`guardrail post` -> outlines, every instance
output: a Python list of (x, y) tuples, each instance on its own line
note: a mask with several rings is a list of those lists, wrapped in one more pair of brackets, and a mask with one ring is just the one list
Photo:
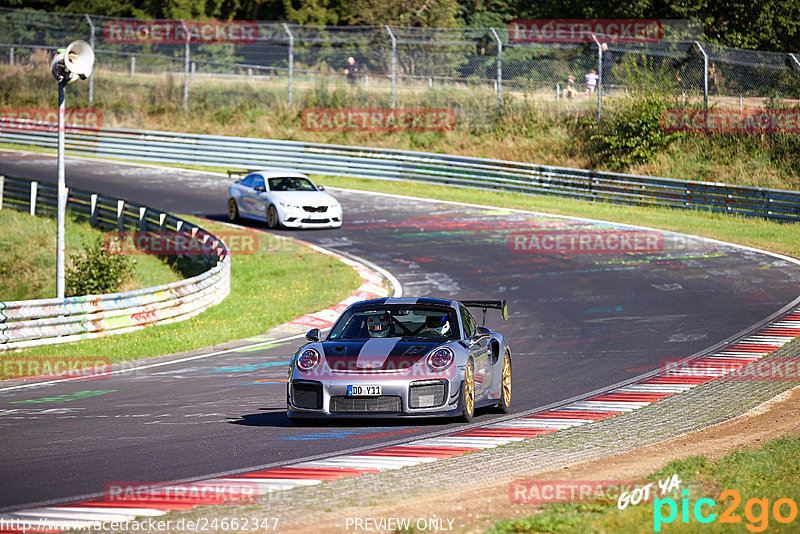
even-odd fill
[(139, 230), (143, 232), (147, 230), (147, 222), (146, 217), (147, 207), (143, 206), (139, 206)]
[(134, 78), (135, 74), (136, 64), (136, 57), (135, 55), (131, 55), (130, 60), (130, 78)]
[(97, 202), (98, 194), (91, 194), (90, 199), (90, 225), (93, 227), (97, 226), (98, 220), (97, 206)]
[(698, 48), (703, 57), (704, 62), (703, 77), (703, 87), (704, 105), (704, 109), (707, 110), (708, 108), (708, 87), (709, 65), (709, 59), (707, 54), (702, 46), (699, 41), (694, 41), (694, 45)]
[(396, 39), (388, 25), (385, 25), (385, 29), (386, 29), (391, 39), (392, 44), (391, 61), (391, 108), (395, 108), (396, 82)]
[(287, 24), (283, 22), (283, 26), (289, 38), (288, 65), (288, 104), (291, 109), (293, 100), (293, 58), (294, 38)]
[(180, 232), (184, 223), (183, 220), (179, 220), (176, 224), (176, 232)]
[(159, 228), (162, 229), (164, 228), (167, 214), (163, 212), (160, 212), (159, 217)]
[(497, 57), (497, 79), (496, 83), (497, 89), (498, 110), (500, 110), (502, 106), (502, 54), (503, 46), (502, 41), (497, 33), (494, 28), (490, 28), (492, 33), (496, 39), (498, 48)]
[(29, 212), (31, 216), (35, 216), (36, 210), (36, 205), (38, 193), (38, 182), (32, 180), (30, 190), (30, 201)]
[[(90, 27), (90, 45), (92, 50), (96, 49), (95, 48), (95, 27), (89, 15), (86, 13), (85, 17)], [(94, 69), (93, 69), (89, 76), (89, 95), (88, 99), (89, 103), (93, 103), (93, 79)]]
[(124, 231), (124, 214), (125, 200), (117, 200), (117, 228), (119, 232)]
[(3, 208), (4, 183), (5, 177), (2, 175), (0, 175), (0, 210), (4, 209)]

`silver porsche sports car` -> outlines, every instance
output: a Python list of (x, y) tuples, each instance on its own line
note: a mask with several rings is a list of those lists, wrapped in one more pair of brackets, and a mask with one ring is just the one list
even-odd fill
[(323, 187), (315, 185), (305, 174), (279, 169), (268, 169), (247, 173), (228, 173), (232, 176), (244, 174), (243, 178), (232, 184), (229, 188), (227, 211), (229, 220), (234, 221), (241, 217), (266, 221), (269, 228), (339, 228), (342, 224), (342, 207), (336, 199), (325, 191)]
[(288, 416), (292, 421), (300, 423), (319, 417), (382, 417), (435, 416), (456, 417), (470, 422), (477, 407), (492, 406), (505, 413), (509, 410), (511, 399), (511, 351), (502, 335), (476, 323), (468, 308), (483, 309), (484, 319), (487, 309), (498, 309), (507, 318), (506, 301), (455, 301), (432, 298), (384, 298), (358, 302), (346, 308), (323, 340), (318, 329), (313, 329), (306, 335), (308, 342), (293, 355), (290, 366), (287, 393)]

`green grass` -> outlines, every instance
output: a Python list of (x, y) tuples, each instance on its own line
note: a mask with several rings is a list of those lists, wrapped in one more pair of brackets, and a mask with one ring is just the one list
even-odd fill
[[(676, 491), (663, 497), (676, 500), (677, 516), (671, 523), (663, 522), (661, 532), (692, 532), (715, 533), (740, 532), (797, 532), (800, 527), (800, 516), (785, 525), (777, 521), (773, 514), (773, 506), (777, 499), (787, 498), (800, 506), (800, 436), (786, 436), (767, 443), (763, 447), (738, 450), (712, 462), (703, 456), (695, 456), (673, 462), (647, 477), (643, 483), (666, 479), (678, 473), (682, 489), (688, 489), (689, 516), (686, 523), (682, 522), (681, 509), (683, 496)], [(630, 505), (623, 510), (618, 510), (616, 501), (606, 502), (556, 504), (542, 504), (537, 513), (526, 518), (498, 521), (486, 534), (498, 534), (529, 532), (575, 533), (623, 532), (627, 533), (654, 532), (656, 510), (665, 518), (670, 514), (668, 504), (661, 504), (657, 509), (652, 499), (647, 503)], [(716, 520), (708, 524), (697, 522), (692, 511), (697, 500), (704, 497), (712, 499), (717, 505), (712, 510), (707, 504), (702, 506), (704, 515), (712, 512), (717, 514)], [(740, 518), (740, 523), (724, 524), (719, 521), (721, 514), (727, 509)], [(762, 515), (760, 506), (747, 503), (752, 499), (768, 499), (768, 513)], [(732, 496), (720, 497), (725, 490), (735, 490), (742, 498), (737, 507)], [(782, 516), (789, 516), (791, 506), (783, 504), (781, 512)]]
[(711, 213), (702, 211), (613, 205), (608, 203), (582, 201), (548, 196), (486, 191), (401, 181), (389, 181), (381, 182), (357, 178), (316, 176), (314, 181), (332, 186), (415, 196), (501, 207), (530, 210), (573, 217), (583, 217), (651, 227), (707, 237), (764, 249), (791, 256), (800, 258), (800, 243), (797, 224), (783, 224), (755, 218), (747, 218), (720, 213)]
[[(39, 357), (62, 356), (98, 356), (114, 362), (185, 351), (262, 334), (271, 328), (304, 314), (325, 308), (346, 298), (361, 284), (361, 278), (348, 266), (329, 256), (318, 253), (294, 242), (250, 230), (259, 245), (256, 254), (232, 254), (231, 277), (231, 293), (224, 301), (189, 320), (168, 325), (151, 327), (131, 333), (61, 345), (37, 347), (14, 353), (14, 357), (24, 356)], [(210, 222), (185, 217), (212, 232), (223, 234), (232, 228)]]
[[(4, 208), (0, 213), (0, 248), (3, 252), (0, 256), (0, 302), (7, 301), (52, 298), (56, 297), (56, 238), (57, 224), (55, 219), (47, 217), (31, 217), (28, 213)], [(120, 287), (122, 291), (170, 283), (181, 279), (180, 275), (172, 270), (167, 264), (153, 256), (135, 256), (135, 277)], [(72, 259), (91, 246), (104, 235), (103, 231), (93, 228), (87, 223), (68, 216), (65, 221), (66, 251), (66, 264), (68, 269)]]

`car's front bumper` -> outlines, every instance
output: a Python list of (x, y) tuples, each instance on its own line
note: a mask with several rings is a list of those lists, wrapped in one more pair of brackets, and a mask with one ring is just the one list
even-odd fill
[(341, 227), (343, 219), (341, 209), (324, 212), (320, 212), (310, 213), (303, 210), (280, 208), (279, 215), (282, 225), (288, 228), (298, 228), (302, 229), (311, 228), (336, 228)]
[[(292, 417), (341, 417), (345, 418), (382, 417), (412, 417), (453, 416), (459, 413), (458, 405), (462, 383), (456, 378), (429, 378), (418, 380), (401, 380), (371, 376), (367, 378), (353, 377), (308, 380), (295, 377), (289, 383), (287, 390), (288, 415)], [(347, 394), (349, 385), (381, 385), (381, 396), (352, 396)]]

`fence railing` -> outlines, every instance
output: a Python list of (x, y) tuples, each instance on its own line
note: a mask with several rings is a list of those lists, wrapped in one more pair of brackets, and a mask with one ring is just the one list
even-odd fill
[[(443, 185), (550, 195), (623, 204), (704, 210), (759, 217), (779, 221), (800, 221), (800, 192), (577, 169), (482, 158), (411, 151), (250, 138), (122, 129), (77, 129), (67, 134), (68, 149), (78, 154), (153, 162), (249, 169), (282, 168), (320, 175), (357, 177), (382, 180), (409, 180)], [(51, 148), (56, 148), (56, 132), (32, 129), (52, 130), (52, 126), (18, 119), (0, 121), (0, 138), (6, 142)]]
[[(169, 214), (119, 199), (70, 188), (67, 207), (70, 212), (86, 218), (95, 226), (121, 231), (132, 230), (148, 235), (156, 234), (167, 243), (181, 238), (198, 240), (215, 253), (208, 255), (192, 255), (190, 260), (200, 262), (201, 274), (173, 283), (120, 293), (34, 300), (0, 302), (0, 351), (42, 345), (62, 343), (129, 332), (155, 324), (165, 324), (185, 320), (222, 301), (230, 292), (230, 253), (224, 242), (196, 225)], [(0, 176), (0, 209), (14, 209), (26, 211), (32, 215), (56, 213), (57, 191), (55, 186), (25, 179)]]

